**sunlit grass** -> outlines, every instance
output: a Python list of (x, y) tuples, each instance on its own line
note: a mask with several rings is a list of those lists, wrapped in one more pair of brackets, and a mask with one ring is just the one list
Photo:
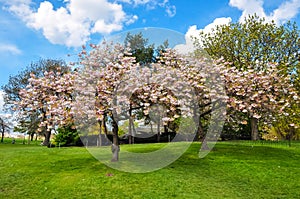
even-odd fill
[[(47, 148), (36, 145), (25, 145), (18, 143), (13, 145), (9, 143), (0, 144), (0, 198), (300, 198), (300, 143), (293, 143), (291, 148), (283, 144), (279, 145), (246, 141), (248, 142), (219, 142), (213, 150), (204, 158), (198, 159), (199, 143), (193, 143), (183, 156), (165, 168), (152, 172), (139, 174), (122, 172), (111, 168), (100, 162), (91, 155), (86, 148)], [(151, 152), (162, 148), (166, 144), (146, 144), (144, 145), (121, 145), (122, 150), (141, 153)]]

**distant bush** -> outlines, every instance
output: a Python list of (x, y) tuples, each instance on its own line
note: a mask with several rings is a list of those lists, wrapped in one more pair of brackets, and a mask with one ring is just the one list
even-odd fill
[(61, 127), (57, 129), (57, 133), (54, 138), (54, 143), (51, 144), (54, 144), (56, 146), (60, 145), (61, 146), (81, 146), (83, 145), (81, 141), (78, 133), (76, 128), (73, 127), (73, 125), (66, 125), (68, 126)]

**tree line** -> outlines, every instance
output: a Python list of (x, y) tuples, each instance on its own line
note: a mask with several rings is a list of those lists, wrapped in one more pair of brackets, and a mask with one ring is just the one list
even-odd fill
[(205, 137), (208, 126), (212, 124), (212, 112), (224, 118), (226, 122), (224, 128), (227, 132), (244, 133), (248, 127), (251, 139), (256, 140), (261, 138), (263, 132), (268, 132), (273, 129), (285, 138), (290, 140), (299, 133), (299, 48), (300, 43), (299, 30), (295, 23), (288, 23), (278, 26), (254, 15), (247, 18), (243, 24), (239, 22), (218, 26), (210, 33), (201, 33), (199, 39), (194, 38), (195, 52), (188, 55), (182, 55), (169, 48), (167, 41), (156, 48), (145, 39), (141, 33), (134, 35), (128, 34), (123, 44), (116, 44), (105, 41), (98, 45), (92, 44), (88, 47), (84, 46), (79, 56), (79, 66), (74, 70), (62, 61), (58, 60), (42, 60), (38, 63), (31, 66), (17, 75), (10, 77), (8, 84), (2, 87), (6, 94), (5, 99), (6, 106), (17, 113), (19, 117), (19, 123), (18, 130), (31, 134), (39, 132), (45, 136), (44, 145), (49, 145), (50, 133), (60, 127), (84, 131), (87, 127), (95, 124), (99, 126), (99, 134), (108, 134), (107, 123), (111, 123), (113, 140), (113, 161), (118, 161), (119, 141), (119, 121), (128, 120), (129, 141), (134, 135), (134, 120), (143, 119), (146, 123), (156, 123), (158, 135), (162, 126), (165, 132), (172, 131), (178, 131), (181, 123), (188, 120), (195, 124), (195, 139), (199, 140)]

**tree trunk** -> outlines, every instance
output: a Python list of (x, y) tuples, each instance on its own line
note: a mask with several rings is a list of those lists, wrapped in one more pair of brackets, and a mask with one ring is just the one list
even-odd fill
[(34, 137), (34, 133), (32, 133), (30, 134), (31, 138), (30, 141), (33, 141)]
[(128, 143), (131, 144), (132, 144), (132, 113), (131, 106), (130, 104), (129, 117), (129, 124), (128, 131), (129, 129), (128, 136)]
[(205, 138), (203, 130), (202, 129), (202, 134), (200, 134), (201, 139), (200, 137), (202, 143), (201, 148), (201, 150), (210, 150), (209, 145), (208, 147), (207, 140)]
[(113, 162), (117, 162), (119, 159), (119, 153), (120, 149), (119, 145), (118, 128), (117, 120), (116, 122), (113, 116), (112, 117), (112, 126), (113, 130), (112, 128), (113, 134), (113, 143), (111, 148), (112, 152), (112, 157), (111, 161)]
[(294, 133), (294, 128), (292, 127), (291, 126), (289, 131), (288, 138), (288, 144), (290, 148), (292, 145), (292, 141), (291, 143)]
[(104, 129), (104, 133), (107, 137), (108, 133), (106, 124), (105, 120), (106, 122), (106, 117), (105, 115), (102, 121), (103, 129)]
[(258, 131), (258, 119), (254, 118), (252, 118), (250, 119), (251, 127), (251, 139), (254, 140), (259, 140)]
[(150, 122), (151, 133), (154, 134), (153, 127), (153, 125), (151, 121)]
[(5, 130), (5, 124), (2, 118), (0, 118), (1, 132), (1, 143), (3, 143), (4, 136)]
[(200, 117), (199, 120), (199, 121), (196, 134), (194, 140), (195, 141), (201, 141), (202, 145), (201, 143), (201, 150), (210, 150), (210, 149), (207, 144), (207, 139), (206, 141), (204, 131), (201, 121)]
[(134, 124), (134, 120), (132, 120), (132, 125), (131, 123), (132, 131), (132, 143), (133, 145), (135, 141), (136, 131)]
[(44, 134), (45, 138), (42, 145), (45, 146), (50, 147), (50, 142), (51, 130), (46, 130), (45, 135)]
[(199, 118), (199, 121), (195, 137), (194, 136), (194, 141), (200, 141), (202, 137), (203, 139), (205, 136), (204, 137), (204, 132), (202, 124)]
[(4, 137), (4, 129), (2, 129), (1, 136), (1, 143), (3, 143)]
[(31, 138), (31, 134), (28, 134), (28, 139), (27, 143), (29, 146)]
[(164, 125), (164, 132), (166, 136), (167, 134), (168, 138), (168, 142), (170, 142), (170, 137), (168, 129), (168, 125)]
[(98, 141), (99, 139), (98, 144), (97, 146), (102, 146), (102, 121), (100, 120), (98, 121), (99, 127), (99, 136)]
[(157, 130), (157, 142), (160, 142), (160, 133), (161, 135), (160, 128), (160, 119), (158, 119)]

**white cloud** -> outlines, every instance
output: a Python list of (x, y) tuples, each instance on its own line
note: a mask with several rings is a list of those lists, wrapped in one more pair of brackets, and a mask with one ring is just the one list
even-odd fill
[(166, 8), (166, 13), (167, 13), (169, 17), (174, 17), (176, 14), (176, 7), (173, 5), (167, 5)]
[(286, 21), (291, 19), (296, 16), (299, 12), (300, 8), (300, 0), (291, 0), (293, 1), (285, 2), (278, 7), (278, 9), (274, 10), (270, 17), (273, 20), (277, 23), (281, 24), (282, 23), (286, 22)]
[(16, 46), (12, 44), (1, 44), (0, 42), (0, 52), (3, 53), (8, 53), (16, 55), (22, 54), (22, 51)]
[(27, 26), (36, 30), (41, 30), (44, 36), (53, 44), (62, 44), (70, 47), (74, 47), (82, 45), (90, 39), (90, 35), (94, 33), (108, 34), (114, 31), (118, 31), (122, 29), (124, 24), (128, 23), (132, 23), (138, 18), (135, 16), (128, 16), (123, 10), (122, 5), (115, 3), (111, 3), (106, 0), (70, 0), (64, 1), (67, 6), (55, 9), (52, 3), (48, 1), (45, 1), (40, 4), (37, 10), (34, 10), (31, 6), (31, 2), (27, 0), (15, 0), (8, 4), (7, 9), (18, 16), (25, 22)]
[(247, 16), (252, 15), (255, 13), (259, 16), (262, 17), (266, 17), (266, 15), (263, 8), (263, 0), (230, 0), (229, 4), (230, 6), (238, 8), (238, 9), (243, 11), (241, 17), (240, 16), (240, 21), (243, 21)]
[(214, 28), (218, 25), (227, 24), (231, 22), (231, 18), (229, 17), (227, 18), (216, 18), (212, 23), (208, 25), (203, 29), (197, 29), (197, 27), (196, 25), (190, 26), (186, 34), (185, 35), (185, 39), (186, 43), (175, 46), (174, 49), (178, 51), (179, 53), (186, 54), (194, 51), (193, 39), (191, 38), (199, 38), (200, 32), (204, 31), (202, 32), (206, 33), (211, 32), (213, 28)]
[(152, 0), (133, 0), (134, 4), (137, 5), (143, 5), (148, 3)]
[(130, 4), (131, 2), (131, 0), (118, 0), (115, 2), (126, 3)]
[(235, 7), (242, 11), (242, 14), (240, 18), (241, 23), (247, 16), (252, 15), (256, 13), (258, 16), (263, 17), (268, 21), (272, 21), (273, 19), (276, 24), (281, 24), (291, 19), (296, 16), (299, 12), (300, 8), (300, 0), (292, 0), (283, 2), (278, 8), (271, 12), (271, 14), (267, 15), (263, 7), (264, 0), (230, 0), (229, 5), (233, 7)]
[[(229, 5), (238, 9), (242, 11), (242, 15), (240, 17), (240, 22), (243, 22), (245, 18), (251, 15), (255, 14), (260, 17), (264, 17), (268, 22), (273, 20), (277, 24), (281, 24), (294, 17), (299, 14), (300, 8), (300, 0), (294, 0), (286, 1), (279, 5), (277, 9), (273, 10), (268, 16), (263, 7), (264, 0), (230, 0)], [(205, 33), (210, 32), (212, 28), (213, 28), (217, 25), (226, 24), (230, 22), (232, 18), (228, 17), (229, 18), (218, 18), (214, 20), (214, 22), (208, 25), (203, 29), (198, 30), (196, 25), (190, 27), (185, 36), (186, 44), (177, 45), (175, 48), (179, 52), (185, 54), (194, 50), (192, 41), (191, 37), (198, 37), (200, 32), (202, 31)]]
[(134, 15), (131, 19), (126, 22), (126, 25), (129, 25), (133, 23), (138, 20), (138, 16), (136, 15)]
[(221, 25), (228, 24), (230, 23), (232, 19), (229, 17), (220, 17), (222, 18), (217, 18), (213, 21), (214, 22), (208, 25), (203, 29), (204, 33), (207, 33), (212, 31), (212, 29), (213, 29), (217, 26)]

